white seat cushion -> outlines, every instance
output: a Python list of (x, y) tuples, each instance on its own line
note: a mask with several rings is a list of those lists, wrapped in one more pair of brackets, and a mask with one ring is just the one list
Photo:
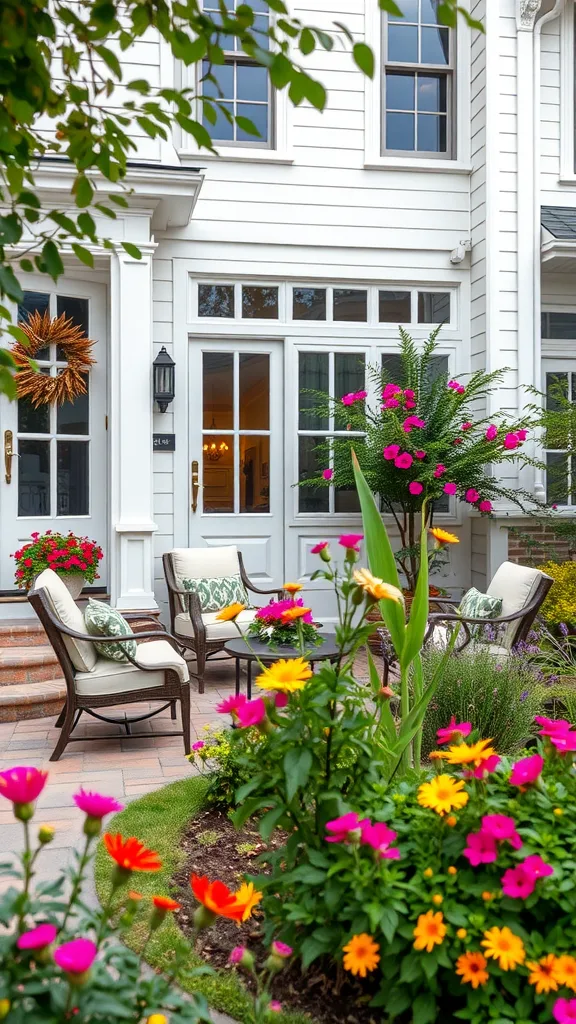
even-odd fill
[[(487, 590), (489, 596), (502, 599), (502, 616), (511, 615), (525, 608), (535, 596), (540, 580), (544, 574), (538, 569), (506, 561), (497, 570)], [(511, 647), (514, 642), (520, 623), (519, 619), (508, 624), (501, 642), (505, 648)]]
[(149, 667), (159, 666), (157, 671), (143, 671), (131, 664), (113, 662), (109, 659), (98, 658), (92, 672), (78, 672), (75, 677), (76, 690), (79, 695), (90, 696), (121, 693), (144, 688), (163, 686), (165, 681), (165, 668), (170, 668), (176, 671), (182, 683), (189, 682), (189, 672), (186, 662), (167, 640), (155, 640), (139, 644), (137, 659), (140, 664)]
[(233, 576), (239, 573), (238, 551), (236, 546), (226, 546), (224, 547), (213, 547), (174, 549), (171, 552), (173, 568), (177, 583), (181, 587), (183, 579), (220, 578)]
[[(217, 613), (211, 612), (202, 614), (202, 619), (205, 626), (207, 640), (224, 640), (238, 637), (238, 630), (232, 621), (221, 621), (217, 619)], [(174, 626), (176, 634), (193, 637), (194, 635), (192, 625), (188, 613), (181, 613), (176, 616)], [(257, 609), (246, 609), (240, 613), (236, 620), (243, 633), (248, 626), (254, 619)]]
[[(77, 632), (88, 635), (82, 612), (75, 603), (63, 581), (52, 569), (47, 568), (36, 578), (35, 589), (43, 589), (48, 593), (54, 612), (63, 624)], [(73, 665), (77, 671), (90, 672), (96, 664), (97, 656), (94, 643), (80, 641), (68, 636), (61, 634)]]

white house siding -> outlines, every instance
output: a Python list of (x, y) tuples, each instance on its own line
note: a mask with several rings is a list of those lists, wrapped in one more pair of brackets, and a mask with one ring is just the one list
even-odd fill
[[(472, 172), (470, 181), (471, 231), (472, 250), (471, 255), (471, 299), (470, 304), (471, 370), (484, 369), (486, 361), (486, 174), (487, 148), (486, 107), (486, 37), (478, 32), (473, 38), (471, 46), (471, 158)], [(486, 0), (478, 0), (471, 9), (473, 17), (485, 22)]]
[(542, 25), (540, 47), (540, 184), (542, 205), (573, 205), (574, 199), (566, 198), (566, 187), (559, 184), (560, 170), (561, 58), (560, 32), (562, 23), (560, 17)]
[[(153, 509), (157, 531), (154, 537), (154, 590), (157, 601), (165, 617), (167, 609), (167, 598), (161, 557), (162, 553), (174, 546), (174, 474), (173, 470), (174, 454), (169, 452), (154, 452), (153, 461), (154, 504)], [(155, 356), (163, 345), (173, 357), (173, 263), (171, 259), (156, 257), (153, 262), (153, 340)], [(156, 413), (154, 417), (154, 432), (168, 433), (174, 430), (174, 417), (171, 408), (164, 414)]]

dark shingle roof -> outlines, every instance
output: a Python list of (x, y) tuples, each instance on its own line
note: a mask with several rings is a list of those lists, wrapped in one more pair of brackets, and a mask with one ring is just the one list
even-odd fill
[(541, 220), (542, 226), (556, 238), (559, 239), (576, 240), (576, 207), (541, 206)]

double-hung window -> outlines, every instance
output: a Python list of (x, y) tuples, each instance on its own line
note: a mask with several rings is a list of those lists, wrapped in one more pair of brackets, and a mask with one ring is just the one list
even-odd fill
[(441, 5), (440, 0), (397, 0), (403, 16), (386, 15), (384, 19), (383, 119), (384, 152), (406, 155), (417, 154), (435, 155), (451, 158), (454, 148), (454, 115), (455, 30), (438, 23), (438, 10)]
[(551, 420), (544, 438), (546, 473), (546, 501), (559, 506), (576, 506), (576, 457), (571, 454), (576, 444), (576, 438), (573, 431), (576, 420), (576, 411), (570, 415), (568, 401), (576, 408), (576, 363), (566, 361), (557, 369), (552, 366), (554, 360), (545, 360), (545, 377), (546, 407), (549, 413), (558, 413), (557, 421)]
[[(205, 60), (202, 65), (201, 95), (213, 98), (217, 103), (209, 105), (216, 115), (216, 123), (212, 124), (207, 113), (208, 104), (204, 104), (203, 121), (213, 140), (222, 145), (236, 145), (269, 148), (273, 147), (272, 92), (267, 69), (257, 64), (241, 49), (238, 37), (222, 33), (219, 37), (219, 44), (224, 52), (224, 64), (217, 65)], [(268, 5), (262, 0), (250, 0), (255, 15), (252, 31), (262, 49), (267, 49), (270, 41), (268, 35), (270, 15)], [(218, 24), (221, 17), (217, 0), (204, 0), (203, 8)], [(237, 116), (251, 121), (260, 133), (257, 137), (236, 121)], [(240, 4), (241, 0), (233, 0), (229, 10)]]

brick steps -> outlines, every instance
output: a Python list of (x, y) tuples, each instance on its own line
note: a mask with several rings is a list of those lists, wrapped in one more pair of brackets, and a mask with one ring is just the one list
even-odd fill
[(66, 687), (56, 656), (39, 621), (35, 618), (0, 620), (0, 723), (51, 716), (59, 713), (66, 696)]
[(35, 683), (31, 685), (8, 685), (0, 688), (0, 723), (42, 718), (57, 715), (61, 711), (66, 695), (66, 686), (64, 680), (54, 679)]
[(57, 658), (52, 648), (48, 646), (36, 646), (22, 646), (0, 649), (0, 688), (16, 684), (36, 683), (58, 678), (63, 678)]
[(41, 624), (37, 619), (0, 619), (0, 651), (7, 647), (18, 647), (47, 646), (48, 642), (46, 634)]

